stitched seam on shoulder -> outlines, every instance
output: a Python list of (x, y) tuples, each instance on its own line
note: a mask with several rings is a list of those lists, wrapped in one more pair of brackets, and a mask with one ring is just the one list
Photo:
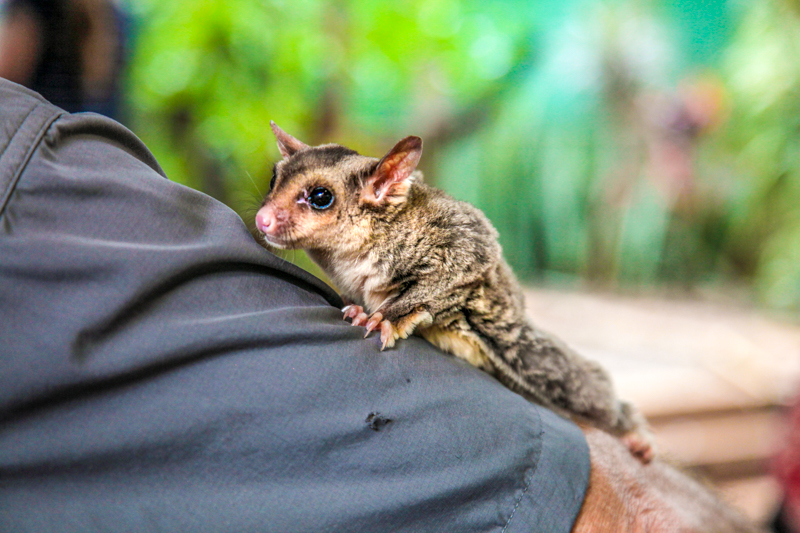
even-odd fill
[[(9, 181), (5, 190), (0, 197), (0, 219), (4, 216), (6, 208), (14, 190), (20, 178), (22, 173), (45, 134), (54, 121), (61, 116), (64, 112), (51, 111), (52, 115), (45, 120), (43, 120), (38, 132), (37, 132), (24, 155), (18, 163), (12, 162), (17, 164), (17, 168)], [(49, 104), (38, 103), (30, 111), (20, 123), (15, 134), (10, 140), (2, 154), (0, 154), (0, 162), (3, 162), (4, 157), (11, 147), (14, 146), (18, 136), (36, 113), (41, 110), (51, 108)]]
[(0, 154), (0, 160), (2, 160), (8, 150), (14, 143), (15, 138), (22, 126), (28, 119), (32, 113), (36, 110), (39, 104), (38, 104), (31, 107), (25, 115), (22, 120), (20, 120), (16, 127), (16, 132), (9, 138), (7, 143), (3, 150)]
[(517, 499), (513, 508), (501, 532), (502, 533), (506, 533), (510, 525), (512, 520), (520, 505), (522, 500), (529, 489), (537, 472), (544, 446), (544, 428), (538, 408), (537, 407), (534, 411), (542, 429), (540, 435), (542, 438), (542, 442), (534, 458), (534, 463), (527, 480), (520, 495)]

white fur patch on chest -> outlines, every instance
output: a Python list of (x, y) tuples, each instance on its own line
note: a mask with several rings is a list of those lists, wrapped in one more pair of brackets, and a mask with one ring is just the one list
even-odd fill
[(376, 261), (368, 257), (343, 258), (334, 262), (334, 266), (330, 274), (332, 279), (343, 292), (359, 301), (369, 313), (374, 313), (394, 294), (388, 287), (390, 280), (386, 273), (376, 265)]

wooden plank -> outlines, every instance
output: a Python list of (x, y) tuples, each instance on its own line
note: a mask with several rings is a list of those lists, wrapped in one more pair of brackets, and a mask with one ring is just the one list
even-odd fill
[(664, 419), (655, 418), (650, 420), (660, 453), (684, 465), (717, 465), (721, 476), (724, 472), (724, 465), (728, 463), (733, 465), (756, 461), (767, 461), (775, 452), (779, 444), (777, 440), (780, 435), (781, 414), (776, 409), (759, 409), (747, 411), (731, 411), (720, 413), (708, 413), (703, 415), (671, 417)]
[(731, 408), (748, 408), (780, 404), (800, 385), (800, 325), (774, 319), (747, 308), (703, 302), (625, 297), (616, 295), (563, 292), (546, 289), (527, 289), (526, 300), (529, 315), (538, 326), (559, 336), (582, 354), (598, 361), (611, 371), (621, 396), (632, 399), (649, 415), (692, 413)]

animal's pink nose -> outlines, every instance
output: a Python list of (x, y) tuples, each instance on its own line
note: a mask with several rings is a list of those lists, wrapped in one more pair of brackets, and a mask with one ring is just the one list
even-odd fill
[(265, 206), (260, 209), (256, 215), (256, 226), (258, 230), (265, 234), (270, 234), (276, 231), (278, 224), (278, 217), (277, 217), (274, 209), (270, 206)]

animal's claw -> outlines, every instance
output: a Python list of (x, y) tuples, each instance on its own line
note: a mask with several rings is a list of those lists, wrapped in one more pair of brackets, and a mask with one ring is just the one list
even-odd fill
[(345, 306), (342, 310), (343, 315), (343, 319), (348, 319), (346, 318), (354, 319), (360, 314), (364, 312), (362, 307), (358, 305), (353, 304)]
[(368, 315), (364, 312), (363, 311), (353, 318), (352, 323), (353, 326), (364, 326), (366, 323), (368, 319)]
[(395, 345), (395, 341), (400, 337), (399, 333), (392, 323), (387, 320), (383, 320), (380, 324), (381, 330), (381, 339), (382, 343), (381, 352), (387, 348), (391, 348)]
[(383, 315), (379, 312), (375, 312), (369, 319), (366, 323), (366, 331), (365, 338), (382, 323), (383, 319)]

